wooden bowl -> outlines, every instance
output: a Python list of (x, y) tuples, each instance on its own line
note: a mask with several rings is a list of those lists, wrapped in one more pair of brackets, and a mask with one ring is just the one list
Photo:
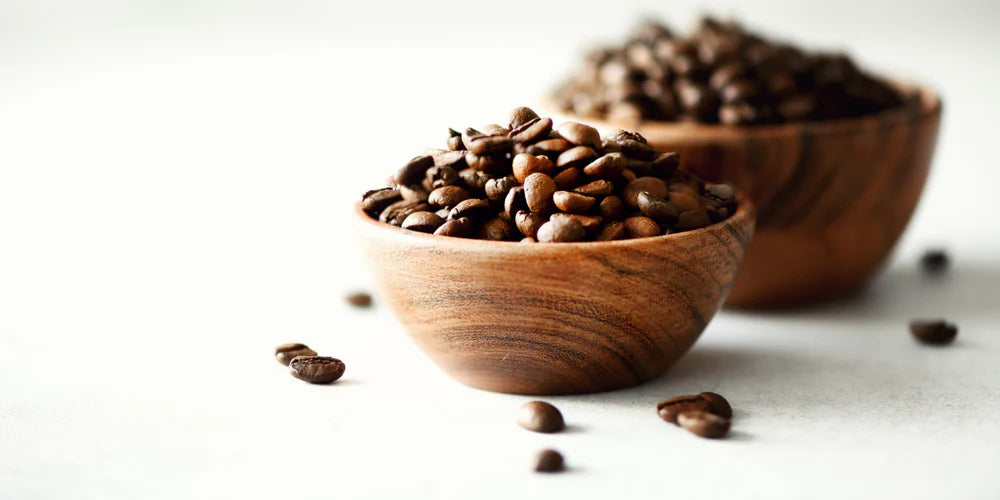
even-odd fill
[(418, 345), (447, 373), (464, 384), (492, 391), (525, 394), (566, 394), (604, 391), (635, 385), (658, 377), (690, 348), (721, 305), (731, 287), (753, 231), (754, 213), (751, 203), (741, 195), (737, 212), (725, 221), (693, 231), (664, 236), (605, 242), (565, 243), (521, 243), (463, 239), (428, 235), (379, 223), (356, 209), (362, 243), (375, 279), (377, 290)]
[(756, 308), (771, 308), (805, 304), (842, 297), (860, 289), (872, 278), (904, 230), (921, 195), (934, 150), (942, 112), (941, 100), (928, 90), (902, 85), (899, 86), (919, 93), (919, 105), (865, 117), (843, 120), (740, 127), (684, 123), (646, 122), (637, 125), (605, 123), (569, 116), (565, 118), (585, 122), (605, 131), (618, 128), (638, 129), (656, 149), (679, 152), (682, 156), (682, 166), (716, 182), (732, 182), (751, 197), (759, 213), (754, 239), (726, 306)]

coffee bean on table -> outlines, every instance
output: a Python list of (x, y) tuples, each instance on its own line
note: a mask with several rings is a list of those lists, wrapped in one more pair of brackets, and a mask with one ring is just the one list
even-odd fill
[(559, 452), (549, 449), (540, 451), (535, 460), (534, 470), (538, 472), (549, 473), (564, 471), (564, 458)]
[(713, 392), (703, 392), (697, 395), (709, 403), (708, 411), (717, 415), (727, 418), (731, 418), (733, 414), (731, 404), (722, 396)]
[(562, 414), (556, 407), (548, 403), (541, 401), (532, 401), (523, 405), (519, 410), (517, 417), (517, 423), (522, 427), (532, 431), (544, 433), (554, 433), (562, 430), (565, 426)]
[(911, 320), (909, 327), (912, 334), (921, 343), (933, 345), (944, 345), (952, 343), (957, 336), (958, 330), (956, 325), (949, 323), (944, 320), (939, 319), (937, 320)]
[(364, 308), (370, 307), (373, 301), (371, 295), (367, 293), (363, 292), (355, 292), (347, 295), (346, 299), (350, 305), (357, 307)]
[(275, 358), (283, 365), (288, 366), (292, 359), (298, 356), (316, 356), (317, 353), (304, 344), (298, 343), (287, 343), (277, 346), (275, 349)]
[(924, 272), (928, 274), (940, 274), (947, 270), (950, 264), (950, 260), (948, 254), (943, 249), (932, 249), (925, 252), (920, 259), (920, 265)]
[(677, 423), (683, 428), (701, 437), (715, 439), (723, 437), (728, 433), (731, 425), (730, 419), (707, 411), (695, 411), (683, 411), (677, 418)]
[(657, 406), (657, 413), (661, 419), (670, 423), (677, 424), (679, 415), (683, 412), (688, 411), (708, 411), (712, 406), (711, 401), (698, 395), (686, 395), (684, 396), (675, 396), (660, 402)]
[(289, 366), (291, 375), (301, 380), (314, 384), (326, 384), (331, 383), (337, 380), (344, 374), (345, 368), (345, 364), (340, 360), (335, 358), (322, 356), (297, 356), (290, 361)]

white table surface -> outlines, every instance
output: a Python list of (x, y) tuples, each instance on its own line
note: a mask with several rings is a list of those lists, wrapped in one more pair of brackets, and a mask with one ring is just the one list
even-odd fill
[[(71, 3), (0, 2), (0, 413), (0, 498), (544, 498), (646, 498), (691, 495), (706, 498), (1000, 498), (1000, 284), (1000, 227), (996, 220), (996, 116), (1000, 116), (997, 9), (986, 3), (844, 2), (822, 8), (790, 2), (724, 2), (713, 10), (740, 14), (752, 23), (799, 39), (851, 49), (867, 63), (933, 83), (946, 97), (945, 123), (927, 192), (888, 269), (865, 295), (846, 302), (780, 314), (720, 313), (690, 353), (661, 379), (637, 388), (599, 395), (546, 398), (562, 408), (570, 428), (559, 435), (532, 434), (513, 424), (517, 407), (532, 398), (471, 390), (448, 379), (415, 348), (384, 307), (353, 310), (341, 299), (345, 292), (370, 286), (347, 212), (359, 194), (421, 148), (442, 142), (445, 127), (500, 121), (510, 107), (529, 102), (568, 69), (581, 43), (620, 32), (640, 12), (664, 12), (657, 1), (617, 8), (512, 2), (504, 9), (446, 7), (442, 2), (351, 5), (222, 2)], [(657, 419), (654, 406), (662, 398), (707, 390), (723, 393), (735, 407), (734, 432), (723, 441), (702, 440)], [(274, 344), (298, 340), (347, 362), (347, 374), (332, 387), (313, 387), (289, 377), (270, 355)], [(948, 348), (928, 348), (911, 341), (905, 323), (913, 316), (944, 316), (960, 324), (959, 340)], [(919, 275), (915, 261), (924, 247), (941, 244), (952, 252), (956, 267), (942, 280)], [(566, 455), (567, 473), (543, 477), (530, 472), (531, 457), (542, 447), (556, 447)], [(686, 21), (700, 6), (680, 1), (671, 18)], [(905, 12), (889, 31), (881, 20)]]

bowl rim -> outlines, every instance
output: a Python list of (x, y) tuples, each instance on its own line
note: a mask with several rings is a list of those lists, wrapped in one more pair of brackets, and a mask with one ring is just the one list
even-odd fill
[(435, 235), (406, 229), (381, 222), (371, 217), (361, 209), (361, 201), (354, 202), (353, 210), (357, 227), (363, 230), (381, 232), (389, 237), (415, 238), (415, 241), (466, 250), (483, 250), (503, 248), (510, 249), (523, 249), (528, 252), (536, 251), (541, 252), (557, 249), (572, 249), (625, 248), (646, 245), (651, 243), (681, 241), (697, 238), (704, 233), (723, 232), (721, 228), (731, 224), (740, 227), (749, 227), (752, 231), (756, 223), (756, 214), (754, 205), (747, 195), (737, 189), (736, 193), (737, 209), (730, 217), (704, 227), (682, 232), (655, 236), (606, 241), (562, 242), (536, 242), (523, 245), (520, 240), (500, 241)]
[(732, 125), (669, 121), (645, 120), (633, 123), (609, 121), (605, 119), (586, 117), (562, 110), (551, 96), (546, 99), (544, 108), (551, 110), (554, 117), (567, 121), (578, 121), (603, 130), (615, 129), (638, 130), (647, 136), (669, 136), (691, 138), (708, 142), (721, 139), (739, 139), (750, 137), (800, 135), (805, 128), (812, 134), (836, 134), (868, 127), (890, 125), (909, 120), (915, 116), (921, 118), (941, 114), (943, 106), (940, 94), (924, 86), (898, 79), (886, 79), (891, 85), (904, 92), (917, 93), (920, 105), (916, 113), (905, 105), (862, 116), (827, 120), (796, 121), (774, 124), (750, 125)]

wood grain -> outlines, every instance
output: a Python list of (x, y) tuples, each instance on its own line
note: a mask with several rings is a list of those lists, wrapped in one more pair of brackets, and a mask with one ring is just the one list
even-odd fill
[[(832, 299), (856, 292), (872, 278), (903, 232), (920, 197), (931, 162), (942, 113), (941, 100), (929, 91), (899, 84), (903, 88), (920, 94), (919, 105), (861, 118), (834, 121), (743, 127), (655, 122), (642, 123), (637, 128), (657, 150), (681, 152), (683, 168), (693, 170), (709, 180), (733, 183), (750, 196), (759, 211), (756, 234), (726, 305), (756, 308), (784, 307)], [(590, 123), (606, 131), (619, 125)]]
[(487, 390), (526, 394), (563, 394), (605, 391), (633, 385), (658, 377), (691, 347), (728, 294), (753, 231), (754, 213), (751, 203), (741, 196), (738, 211), (727, 220), (698, 230), (666, 236), (606, 242), (531, 244), (460, 239), (428, 235), (377, 223), (357, 209), (358, 229), (381, 298), (388, 304), (417, 344), (445, 371), (462, 383)]

